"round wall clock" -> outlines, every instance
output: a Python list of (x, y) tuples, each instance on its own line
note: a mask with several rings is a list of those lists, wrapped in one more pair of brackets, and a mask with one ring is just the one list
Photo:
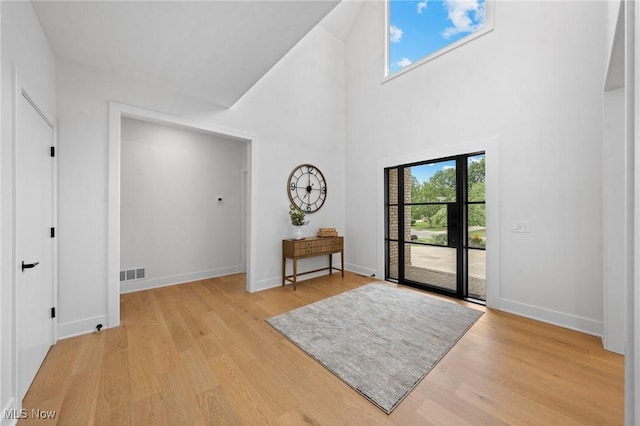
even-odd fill
[(321, 171), (311, 164), (303, 164), (293, 169), (289, 176), (287, 190), (291, 203), (306, 212), (312, 213), (320, 209), (325, 201), (327, 193), (327, 188), (325, 179)]

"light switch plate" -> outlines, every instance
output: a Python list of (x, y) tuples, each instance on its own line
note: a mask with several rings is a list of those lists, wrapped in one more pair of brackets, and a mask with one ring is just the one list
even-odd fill
[(513, 223), (512, 221), (511, 231), (514, 233), (530, 233), (531, 231), (530, 222), (528, 221), (514, 221)]

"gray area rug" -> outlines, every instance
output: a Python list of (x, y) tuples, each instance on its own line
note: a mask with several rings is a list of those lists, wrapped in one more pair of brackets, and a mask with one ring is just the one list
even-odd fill
[(392, 287), (381, 283), (372, 283), (365, 286), (323, 300), (268, 319), (268, 323), (346, 383), (388, 414), (393, 410), (481, 316), (483, 312), (431, 297), (413, 290)]

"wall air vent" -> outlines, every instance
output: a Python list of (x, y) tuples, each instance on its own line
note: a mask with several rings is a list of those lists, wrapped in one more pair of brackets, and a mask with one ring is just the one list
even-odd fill
[(120, 282), (135, 280), (140, 280), (146, 278), (146, 268), (136, 268), (124, 270), (120, 271)]

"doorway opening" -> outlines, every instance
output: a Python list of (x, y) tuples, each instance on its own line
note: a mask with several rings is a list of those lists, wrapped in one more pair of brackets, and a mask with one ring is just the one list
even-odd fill
[(476, 152), (456, 156), (385, 168), (385, 279), (484, 304), (486, 300), (486, 239), (485, 152)]
[(107, 267), (107, 311), (108, 315), (107, 322), (109, 328), (118, 326), (120, 321), (120, 290), (121, 204), (121, 129), (123, 117), (212, 135), (246, 144), (246, 171), (240, 179), (246, 179), (247, 184), (243, 189), (243, 209), (244, 215), (242, 228), (244, 259), (246, 267), (246, 291), (251, 292), (255, 287), (255, 265), (254, 240), (255, 236), (251, 229), (255, 229), (254, 221), (257, 216), (251, 213), (254, 205), (252, 188), (254, 184), (252, 171), (253, 157), (252, 145), (256, 136), (245, 132), (212, 126), (207, 123), (194, 122), (178, 117), (115, 102), (109, 102), (109, 151), (108, 174), (108, 209), (107, 216), (108, 220)]
[(242, 186), (245, 182), (247, 144), (222, 137), (124, 117), (121, 123), (121, 191), (120, 280), (122, 293), (246, 272), (243, 233), (245, 213), (241, 196), (247, 192)]

